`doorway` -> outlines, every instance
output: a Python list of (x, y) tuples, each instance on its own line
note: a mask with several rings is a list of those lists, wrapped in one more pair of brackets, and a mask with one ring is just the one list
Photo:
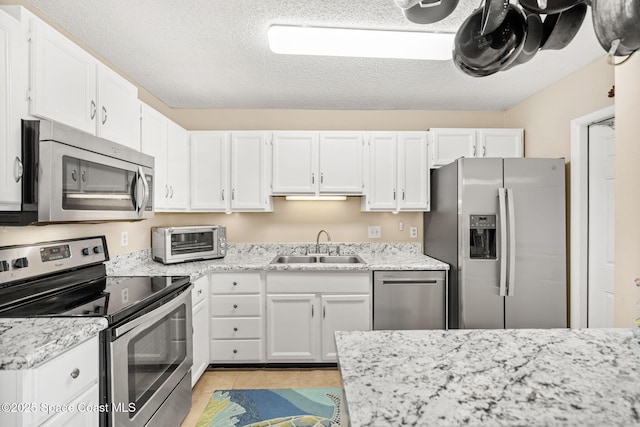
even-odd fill
[(570, 269), (571, 273), (570, 294), (570, 327), (576, 328), (613, 326), (614, 269), (614, 203), (615, 199), (613, 161), (615, 157), (615, 133), (612, 126), (615, 112), (612, 106), (571, 121), (571, 147), (570, 182), (571, 188)]

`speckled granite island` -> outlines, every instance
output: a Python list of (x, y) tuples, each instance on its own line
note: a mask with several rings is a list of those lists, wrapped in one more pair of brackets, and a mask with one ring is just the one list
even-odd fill
[(627, 426), (640, 424), (640, 345), (634, 330), (628, 329), (567, 329), (531, 330), (380, 331), (362, 332), (336, 332), (339, 365), (352, 427), (415, 426), (557, 426)]

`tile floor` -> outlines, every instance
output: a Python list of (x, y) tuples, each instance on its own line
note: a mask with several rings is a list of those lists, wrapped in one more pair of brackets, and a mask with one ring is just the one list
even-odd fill
[(215, 390), (244, 389), (285, 388), (341, 387), (341, 381), (339, 372), (336, 368), (313, 369), (244, 369), (240, 370), (222, 369), (217, 369), (206, 371), (192, 390), (192, 406), (189, 413), (180, 427), (194, 427), (196, 423)]

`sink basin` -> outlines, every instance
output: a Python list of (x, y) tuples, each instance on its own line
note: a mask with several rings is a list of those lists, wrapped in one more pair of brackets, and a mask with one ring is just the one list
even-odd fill
[(364, 264), (362, 258), (357, 255), (309, 255), (305, 256), (301, 255), (278, 255), (270, 262), (273, 264), (299, 264), (322, 263), (358, 264)]
[(313, 263), (317, 262), (317, 257), (313, 256), (308, 256), (286, 255), (279, 255), (271, 262), (274, 263), (288, 264), (297, 263)]
[(356, 264), (365, 263), (359, 256), (355, 255), (342, 256), (338, 255), (334, 256), (326, 255), (328, 256), (320, 256), (317, 262), (326, 263), (341, 263)]

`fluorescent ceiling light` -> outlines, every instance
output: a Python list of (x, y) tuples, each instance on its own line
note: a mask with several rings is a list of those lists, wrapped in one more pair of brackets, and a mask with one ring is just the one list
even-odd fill
[(296, 196), (291, 195), (284, 197), (288, 201), (342, 201), (346, 200), (346, 196)]
[(268, 30), (269, 46), (274, 53), (285, 54), (379, 58), (441, 60), (447, 60), (452, 58), (454, 33), (445, 33), (350, 29), (272, 25)]

